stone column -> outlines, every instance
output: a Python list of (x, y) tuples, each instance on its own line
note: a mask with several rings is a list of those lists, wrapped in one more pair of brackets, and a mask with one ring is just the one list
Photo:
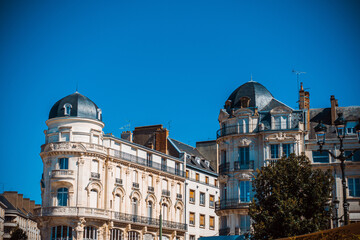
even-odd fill
[(73, 238), (77, 240), (81, 240), (83, 239), (84, 229), (85, 220), (84, 218), (80, 218), (75, 229), (76, 234), (77, 235)]

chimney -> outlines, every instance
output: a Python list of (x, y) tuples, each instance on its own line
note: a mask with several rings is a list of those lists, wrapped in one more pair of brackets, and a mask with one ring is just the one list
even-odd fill
[(28, 212), (30, 212), (30, 199), (28, 198), (24, 198), (23, 201), (23, 208)]
[(23, 207), (23, 194), (18, 194), (18, 200), (17, 204), (19, 205), (15, 206), (20, 209), (24, 208)]
[(168, 148), (167, 144), (167, 140), (169, 133), (169, 131), (165, 128), (163, 128), (155, 133), (155, 150), (162, 152), (166, 154), (167, 154), (167, 150)]
[(29, 208), (31, 213), (35, 212), (34, 211), (35, 205), (35, 201), (34, 200), (30, 200), (30, 207)]
[(123, 131), (121, 134), (121, 138), (128, 141), (133, 142), (133, 133), (130, 131)]
[(331, 124), (334, 125), (334, 121), (335, 121), (337, 117), (337, 112), (338, 102), (337, 98), (336, 100), (334, 95), (331, 95), (330, 99), (331, 103)]
[(304, 91), (303, 85), (302, 81), (301, 84), (299, 92), (299, 109), (302, 110), (306, 110), (306, 114), (305, 112), (306, 117), (305, 121), (306, 125), (306, 129), (310, 130), (310, 102), (309, 93), (308, 91)]
[(15, 191), (5, 191), (2, 195), (15, 207), (17, 208), (18, 204), (18, 193)]

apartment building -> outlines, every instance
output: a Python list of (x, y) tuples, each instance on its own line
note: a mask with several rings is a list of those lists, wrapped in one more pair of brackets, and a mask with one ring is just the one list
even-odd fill
[(41, 147), (41, 156), (43, 163), (43, 177), (41, 181), (42, 207), (35, 210), (43, 239), (103, 239), (120, 240), (157, 239), (162, 232), (162, 239), (184, 239), (187, 228), (185, 221), (185, 203), (183, 197), (185, 185), (185, 164), (183, 160), (122, 138), (118, 138), (112, 135), (103, 133), (102, 111), (93, 101), (77, 92), (76, 92), (55, 103), (50, 111), (49, 118), (46, 122), (48, 127), (45, 131), (45, 143)]

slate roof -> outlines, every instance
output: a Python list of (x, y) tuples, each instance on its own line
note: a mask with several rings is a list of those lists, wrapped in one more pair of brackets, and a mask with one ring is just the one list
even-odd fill
[[(326, 125), (327, 129), (327, 137), (332, 138), (336, 138), (335, 126), (331, 126), (331, 108), (317, 108), (315, 109), (310, 109), (310, 139), (315, 139), (315, 136), (314, 127), (321, 121)], [(360, 106), (350, 106), (348, 107), (337, 107), (337, 113), (343, 113), (343, 116), (346, 121), (359, 121), (360, 115)]]
[[(186, 166), (189, 167), (189, 166), (206, 172), (217, 175), (216, 171), (210, 166), (212, 165), (207, 166), (205, 163), (205, 159), (203, 155), (195, 148), (191, 146), (181, 142), (174, 139), (170, 139), (170, 143), (174, 144), (176, 149), (180, 150), (181, 152), (185, 152), (188, 154), (186, 160)], [(200, 161), (199, 162), (195, 159), (200, 159)]]
[(261, 84), (257, 82), (253, 81), (250, 81), (238, 87), (229, 97), (230, 98), (227, 99), (232, 101), (232, 106), (233, 108), (237, 108), (241, 107), (241, 103), (240, 101), (241, 97), (246, 97), (250, 98), (249, 106), (250, 108), (254, 108), (258, 107), (258, 110), (261, 110), (270, 103), (273, 98), (272, 94)]
[[(64, 113), (64, 106), (66, 103), (71, 104), (72, 107), (70, 112), (70, 116), (73, 117), (77, 117), (88, 118), (98, 120), (98, 107), (95, 103), (85, 96), (77, 92), (74, 93), (63, 98), (56, 102), (51, 109), (49, 115), (49, 119), (60, 117), (65, 117)], [(100, 121), (102, 120), (101, 118)]]

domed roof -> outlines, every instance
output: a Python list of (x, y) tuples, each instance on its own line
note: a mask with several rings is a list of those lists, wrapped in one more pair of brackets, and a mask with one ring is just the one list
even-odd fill
[(77, 117), (93, 119), (101, 121), (102, 117), (101, 111), (94, 102), (85, 96), (77, 92), (74, 93), (63, 98), (56, 102), (51, 109), (49, 115), (49, 119), (60, 117), (64, 117), (68, 116), (73, 117)]
[(241, 98), (246, 97), (250, 99), (248, 106), (248, 107), (253, 108), (257, 107), (260, 110), (270, 103), (273, 98), (272, 94), (261, 84), (257, 82), (253, 81), (249, 81), (239, 87), (232, 93), (228, 99), (232, 101), (231, 107), (236, 108), (240, 108), (241, 106)]

